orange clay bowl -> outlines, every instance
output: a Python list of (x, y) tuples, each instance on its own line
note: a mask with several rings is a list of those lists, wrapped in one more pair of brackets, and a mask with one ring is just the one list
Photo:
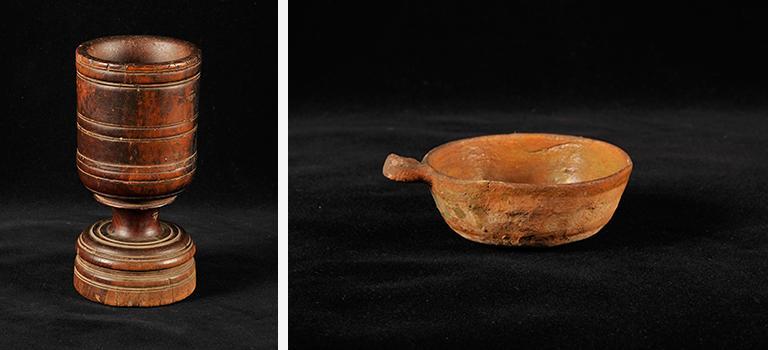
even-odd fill
[(519, 134), (493, 135), (459, 140), (444, 144), (431, 150), (421, 161), (392, 154), (387, 157), (383, 167), (383, 174), (391, 180), (403, 182), (421, 181), (429, 184), (438, 209), (448, 225), (466, 239), (487, 244), (510, 246), (554, 246), (584, 239), (593, 235), (606, 225), (615, 211), (629, 178), (633, 166), (630, 157), (620, 148), (605, 142), (581, 137), (550, 134)]

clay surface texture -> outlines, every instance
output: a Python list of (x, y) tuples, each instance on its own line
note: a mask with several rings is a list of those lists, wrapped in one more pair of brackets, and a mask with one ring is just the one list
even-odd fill
[(581, 137), (550, 134), (520, 134), (483, 136), (451, 142), (438, 147), (429, 152), (422, 161), (390, 154), (384, 163), (383, 174), (391, 180), (406, 182), (422, 181), (429, 184), (437, 207), (445, 221), (455, 232), (472, 241), (488, 244), (510, 246), (555, 246), (588, 238), (602, 229), (608, 222), (617, 208), (633, 167), (631, 158), (619, 148), (606, 142)]

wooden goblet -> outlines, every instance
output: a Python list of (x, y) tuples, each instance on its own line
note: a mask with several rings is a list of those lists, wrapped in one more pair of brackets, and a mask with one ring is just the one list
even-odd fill
[(92, 191), (96, 200), (112, 208), (113, 218), (98, 221), (83, 232), (77, 241), (74, 274), (74, 287), (81, 295), (93, 301), (115, 306), (155, 306), (173, 303), (183, 299), (193, 292), (196, 282), (194, 255), (196, 246), (181, 227), (158, 219), (158, 208), (171, 203), (191, 180), (195, 170), (196, 152), (196, 120), (201, 57), (199, 49), (189, 42), (165, 37), (145, 36), (117, 36), (96, 39), (82, 44), (76, 49), (77, 91), (77, 150), (76, 161), (79, 177), (86, 188)]

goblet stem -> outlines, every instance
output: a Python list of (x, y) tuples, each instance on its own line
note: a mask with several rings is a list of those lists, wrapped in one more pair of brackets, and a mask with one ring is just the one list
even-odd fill
[(144, 210), (130, 209), (112, 208), (113, 214), (111, 228), (108, 230), (110, 235), (119, 240), (129, 242), (136, 242), (156, 240), (162, 235), (163, 231), (158, 220), (158, 209), (148, 209)]

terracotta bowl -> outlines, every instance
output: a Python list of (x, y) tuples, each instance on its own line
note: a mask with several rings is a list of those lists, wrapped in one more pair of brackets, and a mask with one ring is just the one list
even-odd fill
[(480, 243), (509, 246), (554, 246), (588, 238), (605, 226), (615, 211), (629, 178), (633, 166), (630, 157), (620, 148), (605, 142), (581, 137), (550, 134), (518, 134), (475, 137), (447, 143), (430, 150), (422, 161), (390, 154), (384, 163), (383, 174), (391, 180), (403, 182), (421, 181), (429, 184), (438, 209), (448, 225), (461, 236)]

